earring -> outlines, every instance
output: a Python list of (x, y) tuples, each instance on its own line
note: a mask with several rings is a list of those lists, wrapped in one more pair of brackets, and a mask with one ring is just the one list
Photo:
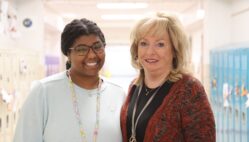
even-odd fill
[(68, 59), (67, 64), (70, 64), (71, 66), (71, 61), (69, 60)]
[(71, 67), (71, 61), (69, 60), (67, 61), (66, 62), (66, 69), (70, 69)]

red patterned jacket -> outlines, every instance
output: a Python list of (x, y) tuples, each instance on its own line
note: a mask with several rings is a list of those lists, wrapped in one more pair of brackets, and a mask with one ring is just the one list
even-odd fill
[[(203, 87), (201, 83), (196, 79), (189, 75), (183, 75), (183, 78), (173, 84), (170, 90), (168, 95), (164, 98), (163, 102), (153, 115), (149, 121), (145, 131), (144, 142), (215, 142), (216, 137), (215, 134), (215, 123), (213, 113), (210, 106), (207, 96)], [(127, 142), (128, 141), (126, 129), (126, 123), (129, 101), (131, 97), (132, 93), (130, 91), (121, 110), (121, 125), (123, 138), (123, 142)]]

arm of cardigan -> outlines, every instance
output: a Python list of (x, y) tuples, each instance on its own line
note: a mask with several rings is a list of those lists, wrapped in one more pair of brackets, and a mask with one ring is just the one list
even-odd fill
[(183, 102), (181, 108), (182, 121), (183, 135), (185, 142), (215, 142), (216, 137), (215, 134), (215, 123), (213, 113), (210, 106), (207, 96), (203, 87), (199, 81), (193, 81), (186, 90), (186, 94), (184, 96)]

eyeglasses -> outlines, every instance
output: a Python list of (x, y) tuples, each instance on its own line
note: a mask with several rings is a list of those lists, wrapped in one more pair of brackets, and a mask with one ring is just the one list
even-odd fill
[(101, 42), (97, 42), (90, 46), (86, 45), (81, 45), (71, 48), (68, 49), (73, 50), (74, 50), (78, 56), (84, 56), (88, 54), (90, 50), (90, 48), (95, 52), (93, 53), (100, 54), (104, 52), (104, 46)]

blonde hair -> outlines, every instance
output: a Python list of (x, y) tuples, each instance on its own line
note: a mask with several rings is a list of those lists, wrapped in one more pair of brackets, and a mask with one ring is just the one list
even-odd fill
[(171, 81), (174, 82), (182, 78), (182, 74), (188, 72), (187, 67), (189, 51), (189, 44), (187, 36), (181, 23), (175, 15), (169, 14), (161, 12), (158, 12), (154, 14), (155, 15), (145, 17), (142, 19), (140, 19), (134, 27), (131, 33), (131, 46), (130, 50), (131, 54), (131, 60), (133, 67), (140, 70), (139, 76), (135, 82), (136, 84), (140, 84), (144, 78), (144, 71), (141, 65), (137, 60), (138, 56), (138, 43), (144, 36), (148, 35), (160, 37), (161, 36), (167, 32), (169, 35), (173, 50), (173, 58), (172, 65), (173, 69), (170, 72), (167, 78)]

